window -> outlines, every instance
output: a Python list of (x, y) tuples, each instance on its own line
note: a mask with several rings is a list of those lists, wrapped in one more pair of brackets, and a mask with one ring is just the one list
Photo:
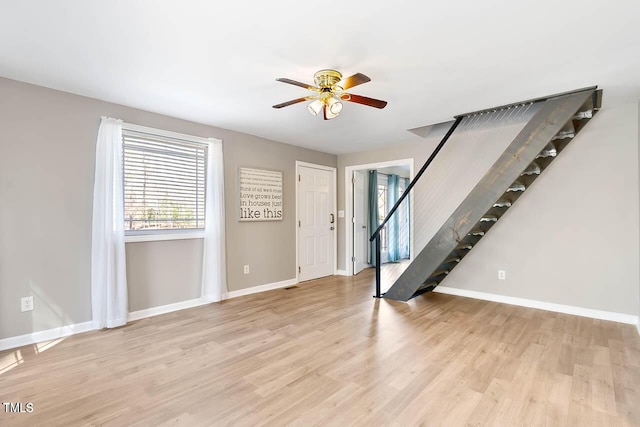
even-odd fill
[(131, 125), (123, 125), (124, 217), (126, 235), (169, 233), (176, 230), (204, 230), (208, 145), (205, 139), (180, 135)]
[[(388, 209), (387, 204), (387, 195), (388, 187), (386, 184), (382, 184), (378, 183), (378, 211), (379, 223), (381, 223), (385, 220), (387, 213)], [(381, 249), (382, 252), (388, 252), (388, 246), (387, 225), (380, 231)], [(386, 182), (386, 176), (383, 176), (383, 177)], [(379, 183), (380, 181), (380, 174), (379, 176)]]
[[(399, 220), (399, 255), (401, 259), (409, 258), (410, 254), (410, 214), (409, 210), (410, 196), (409, 194), (399, 206), (397, 215)], [(403, 195), (409, 182), (409, 180), (405, 178), (399, 178), (399, 199)]]

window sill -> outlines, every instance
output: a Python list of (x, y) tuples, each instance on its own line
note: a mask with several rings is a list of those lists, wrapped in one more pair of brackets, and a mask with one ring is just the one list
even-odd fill
[(154, 241), (182, 240), (191, 239), (202, 239), (205, 237), (205, 233), (202, 230), (197, 232), (168, 233), (148, 234), (139, 234), (125, 235), (125, 243), (149, 242)]

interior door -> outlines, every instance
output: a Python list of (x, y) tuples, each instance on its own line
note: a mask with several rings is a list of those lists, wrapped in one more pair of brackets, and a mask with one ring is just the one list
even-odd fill
[(305, 281), (334, 274), (335, 222), (335, 213), (334, 209), (335, 191), (332, 171), (303, 166), (299, 166), (298, 171), (299, 175), (298, 196), (298, 237), (299, 281)]
[(354, 216), (352, 224), (354, 228), (353, 232), (354, 240), (354, 246), (353, 263), (354, 275), (362, 271), (368, 264), (369, 235), (367, 226), (368, 222), (368, 202), (367, 204), (368, 195), (366, 182), (366, 175), (365, 171), (353, 171), (353, 208)]

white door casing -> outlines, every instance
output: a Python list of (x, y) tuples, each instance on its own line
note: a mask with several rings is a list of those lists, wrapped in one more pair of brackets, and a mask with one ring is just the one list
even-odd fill
[[(349, 219), (353, 217), (353, 186), (352, 179), (354, 170), (363, 170), (378, 169), (393, 166), (409, 165), (410, 169), (410, 180), (414, 177), (414, 158), (402, 159), (355, 165), (345, 166), (344, 171), (344, 191), (345, 197), (344, 201), (345, 211), (345, 219)], [(346, 235), (344, 241), (345, 249), (343, 253), (344, 264), (346, 269), (344, 273), (348, 276), (354, 275), (353, 270), (354, 265), (352, 260), (354, 239), (353, 234), (353, 227), (346, 226), (344, 231)], [(410, 259), (413, 259), (414, 249), (414, 227), (410, 227)], [(410, 203), (410, 224), (413, 224), (414, 216), (414, 207), (415, 203)]]
[(335, 274), (335, 249), (336, 233), (334, 172), (326, 169), (319, 169), (312, 166), (304, 166), (298, 165), (298, 189), (297, 193), (298, 223), (298, 281), (306, 281)]
[(368, 222), (367, 189), (365, 185), (365, 175), (366, 171), (353, 171), (353, 193), (354, 191), (353, 208), (354, 213), (352, 223), (353, 227), (354, 243), (354, 274), (361, 272), (368, 264), (368, 241), (369, 243)]

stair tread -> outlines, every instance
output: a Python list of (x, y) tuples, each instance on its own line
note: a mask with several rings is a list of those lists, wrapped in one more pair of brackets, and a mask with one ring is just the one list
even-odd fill
[(537, 163), (533, 162), (526, 168), (521, 175), (521, 176), (528, 175), (526, 176), (535, 175), (540, 175), (541, 171), (540, 167)]
[(561, 131), (553, 137), (552, 140), (560, 140), (570, 138), (574, 138), (575, 136), (575, 131)]
[(452, 257), (447, 259), (442, 263), (444, 264), (453, 263), (451, 262), (456, 262), (456, 263), (460, 262), (461, 258), (459, 257)]
[(557, 156), (557, 150), (554, 144), (553, 143), (549, 143), (536, 157), (536, 159), (541, 158), (553, 157)]
[(473, 246), (470, 244), (466, 243), (462, 243), (458, 245), (457, 245), (455, 249), (456, 250), (468, 250), (472, 249)]
[(525, 185), (519, 182), (520, 181), (515, 181), (506, 191), (508, 192), (525, 191), (526, 189)]
[(577, 113), (577, 114), (572, 117), (572, 120), (578, 120), (589, 119), (593, 117), (593, 110), (585, 110), (587, 111), (582, 111)]
[(500, 200), (493, 204), (493, 207), (498, 208), (511, 207), (512, 205), (513, 204), (509, 201), (505, 200)]
[(435, 277), (443, 275), (445, 275), (449, 274), (450, 270), (446, 269), (441, 269), (443, 270), (438, 270), (431, 274), (430, 277)]
[(477, 229), (469, 232), (468, 235), (477, 236), (484, 236), (485, 232), (484, 230)]
[(480, 220), (480, 222), (495, 222), (499, 219), (494, 215), (484, 215)]

